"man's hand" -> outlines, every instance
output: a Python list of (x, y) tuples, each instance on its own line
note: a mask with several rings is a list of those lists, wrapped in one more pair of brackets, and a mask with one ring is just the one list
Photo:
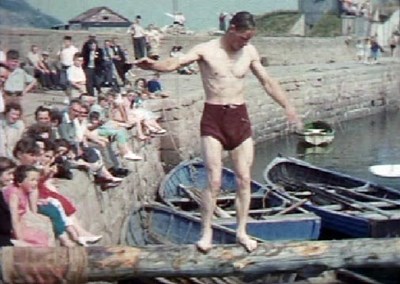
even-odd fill
[(302, 121), (298, 115), (294, 107), (290, 106), (284, 109), (287, 117), (289, 126), (289, 130), (299, 132), (303, 130), (304, 126)]
[(156, 61), (151, 59), (147, 57), (143, 58), (142, 58), (134, 62), (135, 65), (142, 69), (147, 70), (153, 70), (154, 66), (154, 64)]

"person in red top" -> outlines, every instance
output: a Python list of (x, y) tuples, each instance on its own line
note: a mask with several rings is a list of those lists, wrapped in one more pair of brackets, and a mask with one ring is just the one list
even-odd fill
[(75, 206), (70, 199), (58, 192), (57, 188), (53, 183), (53, 177), (57, 171), (57, 167), (54, 163), (56, 148), (54, 143), (49, 140), (44, 140), (43, 143), (44, 146), (43, 153), (39, 159), (42, 170), (38, 185), (38, 202), (45, 201), (52, 202), (52, 200), (57, 200), (61, 208), (59, 208), (66, 224), (66, 229), (72, 239), (80, 244), (85, 246), (89, 244), (98, 242), (102, 237), (101, 235), (95, 235), (89, 232), (85, 229), (83, 227), (75, 214), (77, 210)]

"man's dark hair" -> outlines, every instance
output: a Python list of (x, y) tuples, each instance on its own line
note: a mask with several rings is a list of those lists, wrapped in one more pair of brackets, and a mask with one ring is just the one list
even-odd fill
[(100, 113), (96, 111), (92, 111), (91, 113), (90, 111), (89, 118), (88, 116), (89, 121), (98, 120), (100, 120)]
[(72, 37), (70, 36), (64, 36), (64, 38), (62, 39), (67, 40), (72, 40)]
[(39, 172), (39, 171), (35, 166), (27, 165), (19, 165), (21, 166), (17, 166), (14, 172), (14, 182), (17, 186), (18, 185), (24, 181), (28, 175), (28, 172)]
[(4, 173), (4, 172), (8, 170), (16, 167), (16, 163), (12, 160), (6, 157), (0, 157), (0, 175)]
[[(44, 139), (42, 138), (46, 139), (51, 138), (52, 134), (52, 129), (49, 125), (41, 123), (33, 123), (27, 128), (25, 133), (24, 136), (34, 138), (35, 140)], [(47, 138), (44, 138), (43, 134), (47, 136)]]
[(39, 112), (48, 112), (50, 118), (51, 113), (51, 109), (47, 107), (40, 105), (42, 106), (37, 107), (35, 111), (35, 119), (37, 120)]
[(9, 60), (18, 60), (20, 57), (19, 52), (17, 50), (11, 49), (7, 51), (6, 55), (6, 59)]
[(22, 110), (23, 112), (22, 108), (21, 104), (20, 104), (16, 102), (10, 102), (6, 104), (5, 107), (4, 113), (6, 114), (10, 112), (11, 110), (15, 110), (20, 112), (21, 116), (22, 114)]
[(81, 106), (82, 104), (81, 100), (80, 100), (76, 98), (77, 99), (72, 99), (69, 104), (70, 108), (72, 105), (78, 104), (77, 105)]
[(246, 11), (242, 11), (235, 14), (230, 21), (230, 25), (235, 27), (238, 30), (244, 30), (255, 29), (256, 26), (254, 18), (252, 14)]
[(57, 109), (52, 109), (50, 114), (51, 122), (53, 123), (57, 123), (57, 127), (61, 123), (63, 119), (63, 115), (61, 111)]
[(41, 150), (35, 139), (30, 137), (24, 137), (18, 141), (15, 146), (13, 150), (13, 156), (18, 159), (18, 154), (28, 154), (39, 155), (41, 151)]

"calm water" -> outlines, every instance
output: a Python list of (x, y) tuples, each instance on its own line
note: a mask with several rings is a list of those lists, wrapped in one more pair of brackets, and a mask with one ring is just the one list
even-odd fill
[[(270, 161), (280, 153), (287, 156), (297, 157), (313, 164), (345, 173), (361, 178), (370, 180), (385, 185), (400, 189), (400, 178), (383, 178), (375, 176), (368, 171), (369, 166), (377, 164), (400, 164), (400, 111), (389, 111), (383, 113), (334, 125), (336, 132), (335, 138), (332, 144), (326, 147), (316, 147), (305, 149), (298, 146), (298, 138), (293, 134), (283, 137), (271, 140), (256, 146), (255, 160), (253, 167), (253, 178), (263, 183), (263, 170)], [(225, 165), (230, 166), (229, 161)]]

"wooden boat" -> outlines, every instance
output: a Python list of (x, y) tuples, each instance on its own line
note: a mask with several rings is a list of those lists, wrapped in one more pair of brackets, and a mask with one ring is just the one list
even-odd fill
[(309, 199), (301, 206), (315, 213), (322, 218), (322, 227), (343, 234), (348, 237), (391, 237), (400, 235), (400, 192), (394, 189), (380, 185), (344, 174), (312, 165), (304, 161), (293, 158), (277, 157), (267, 166), (264, 172), (264, 178), (270, 186), (270, 190), (276, 191), (295, 202), (301, 199)]
[[(251, 190), (252, 193), (247, 231), (251, 236), (265, 240), (293, 240), (318, 239), (320, 228), (320, 218), (314, 214), (300, 207), (300, 203), (294, 204), (289, 200), (271, 191), (267, 192), (263, 184), (253, 181), (251, 181)], [(184, 211), (198, 217), (200, 216), (199, 207), (201, 191), (205, 190), (207, 186), (207, 172), (204, 164), (201, 159), (194, 159), (181, 163), (168, 173), (163, 180), (159, 189), (159, 196), (163, 202), (179, 210)], [(225, 167), (222, 170), (222, 181), (221, 192), (217, 200), (217, 206), (213, 222), (226, 228), (235, 229), (237, 226), (236, 220), (235, 199), (235, 194), (237, 187), (235, 172)]]
[(315, 121), (310, 123), (305, 124), (303, 131), (297, 133), (301, 139), (302, 142), (308, 145), (315, 146), (322, 146), (330, 144), (333, 141), (335, 132), (333, 128), (329, 123), (322, 121)]
[[(194, 244), (199, 240), (201, 229), (201, 223), (200, 218), (191, 215), (185, 212), (176, 210), (163, 204), (155, 202), (143, 205), (133, 210), (128, 219), (126, 226), (125, 241), (129, 246), (141, 247), (149, 245), (173, 245)], [(189, 277), (191, 278), (161, 278), (151, 279), (147, 278), (143, 279), (137, 278), (131, 279), (129, 283), (188, 283), (211, 284), (221, 284), (244, 283), (242, 277), (226, 276), (224, 277), (200, 278)], [(217, 224), (212, 224), (213, 236), (213, 244), (236, 244), (236, 231)], [(268, 273), (264, 275), (255, 275), (254, 279), (263, 279), (263, 283), (292, 283), (297, 276), (297, 273), (287, 272), (281, 272), (272, 274)], [(259, 242), (264, 242), (261, 239), (253, 238)]]
[[(146, 204), (134, 210), (129, 217), (126, 236), (126, 241), (128, 245), (135, 246), (142, 246), (150, 244), (195, 244), (199, 239), (201, 228), (201, 219), (186, 213), (159, 203), (152, 203)], [(213, 244), (232, 244), (236, 243), (236, 236), (235, 231), (215, 224), (213, 224)]]

